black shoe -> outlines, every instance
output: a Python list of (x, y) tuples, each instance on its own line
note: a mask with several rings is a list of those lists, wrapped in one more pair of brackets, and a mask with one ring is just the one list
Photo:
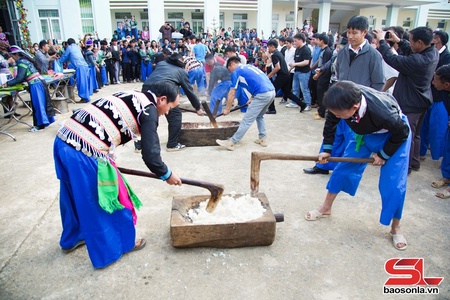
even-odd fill
[(266, 114), (276, 114), (276, 111), (274, 110), (270, 110), (266, 111)]
[(420, 170), (420, 166), (416, 167), (411, 166), (411, 169), (414, 171), (419, 171)]
[(71, 248), (70, 249), (68, 248), (61, 248), (62, 252), (66, 254), (67, 254), (73, 251), (77, 248), (85, 244), (85, 240), (82, 240), (80, 241)]
[(306, 102), (302, 100), (300, 103), (300, 112), (303, 112), (307, 106)]
[(81, 98), (82, 99), (77, 102), (78, 103), (88, 103), (89, 101), (87, 99)]
[(321, 174), (328, 175), (329, 173), (329, 171), (328, 170), (324, 170), (319, 168), (316, 166), (315, 166), (312, 168), (303, 169), (303, 171), (307, 174)]

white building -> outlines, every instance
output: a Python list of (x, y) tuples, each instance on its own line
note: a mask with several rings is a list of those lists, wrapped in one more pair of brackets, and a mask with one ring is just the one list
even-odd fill
[[(450, 0), (372, 0), (368, 1), (352, 0), (321, 0), (315, 1), (269, 0), (80, 0), (23, 0), (24, 7), (28, 9), (29, 27), (32, 41), (37, 42), (42, 39), (54, 38), (60, 41), (80, 37), (89, 32), (97, 32), (100, 38), (111, 37), (118, 23), (126, 17), (135, 16), (140, 30), (148, 25), (151, 39), (157, 39), (161, 25), (168, 21), (178, 27), (181, 19), (189, 22), (195, 32), (203, 28), (205, 32), (223, 27), (236, 29), (241, 28), (257, 28), (259, 38), (264, 31), (264, 38), (268, 38), (272, 30), (278, 32), (287, 27), (294, 28), (302, 26), (304, 20), (308, 20), (319, 32), (331, 30), (340, 32), (344, 30), (347, 22), (352, 15), (364, 15), (368, 17), (373, 28), (380, 28), (393, 25), (402, 26), (406, 29), (427, 25), (433, 29), (440, 28), (450, 33)], [(10, 24), (1, 24), (4, 30), (16, 22), (16, 16), (10, 12)], [(0, 0), (0, 4), (5, 3), (10, 7), (16, 0)]]

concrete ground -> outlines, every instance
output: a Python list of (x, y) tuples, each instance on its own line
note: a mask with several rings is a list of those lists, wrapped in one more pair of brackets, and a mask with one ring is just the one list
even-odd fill
[[(138, 211), (137, 235), (147, 239), (147, 245), (143, 250), (124, 255), (119, 261), (102, 270), (95, 270), (91, 265), (85, 245), (70, 254), (63, 254), (58, 246), (61, 229), (58, 198), (59, 183), (55, 175), (52, 154), (53, 143), (59, 120), (46, 129), (35, 133), (29, 133), (26, 126), (19, 124), (8, 131), (17, 137), (17, 142), (0, 134), (1, 193), (0, 204), (0, 299), (271, 299), (394, 299), (395, 295), (383, 295), (383, 286), (389, 276), (384, 269), (385, 262), (392, 258), (424, 258), (424, 277), (444, 277), (437, 295), (404, 295), (403, 299), (450, 299), (450, 257), (449, 228), (450, 202), (433, 196), (437, 190), (429, 184), (440, 177), (439, 162), (427, 157), (420, 170), (410, 175), (402, 225), (410, 247), (402, 253), (393, 248), (388, 229), (378, 223), (381, 203), (377, 185), (379, 171), (378, 167), (368, 166), (356, 196), (338, 195), (331, 218), (308, 223), (304, 218), (305, 211), (320, 207), (326, 193), (325, 188), (329, 175), (305, 175), (301, 169), (313, 166), (312, 162), (290, 161), (263, 161), (261, 171), (260, 191), (265, 193), (274, 212), (285, 213), (285, 223), (277, 223), (276, 242), (266, 247), (223, 249), (208, 248), (176, 249), (172, 247), (169, 234), (172, 197), (182, 195), (188, 196), (209, 194), (206, 190), (189, 186), (175, 187), (158, 180), (127, 176), (128, 180), (145, 205)], [(166, 152), (167, 121), (161, 116), (159, 131), (163, 147), (162, 156), (168, 166), (182, 177), (219, 183), (225, 185), (225, 192), (250, 192), (250, 155), (252, 151), (261, 151), (310, 155), (317, 154), (321, 140), (323, 122), (312, 120), (312, 112), (299, 113), (297, 109), (289, 109), (277, 104), (278, 114), (266, 116), (269, 147), (263, 148), (253, 142), (257, 135), (256, 124), (252, 127), (234, 152), (214, 147), (198, 147), (175, 153)], [(130, 143), (117, 150), (119, 166), (147, 170), (139, 154), (134, 153), (134, 146)], [(108, 95), (120, 90), (141, 89), (141, 83), (111, 86), (103, 89), (96, 96)], [(208, 122), (207, 117), (201, 118), (192, 113), (183, 113), (184, 121)], [(242, 116), (240, 112), (234, 112), (220, 120), (240, 120)], [(70, 104), (72, 109), (86, 104)], [(24, 119), (32, 123), (30, 116)]]

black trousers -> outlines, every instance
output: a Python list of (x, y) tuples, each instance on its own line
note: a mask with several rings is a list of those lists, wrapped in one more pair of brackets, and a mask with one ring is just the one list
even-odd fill
[(324, 81), (323, 79), (321, 82), (320, 77), (317, 83), (317, 89), (316, 93), (317, 97), (317, 103), (319, 106), (318, 111), (319, 117), (320, 115), (323, 119), (325, 116), (326, 108), (323, 104), (323, 100), (325, 92), (329, 89), (329, 80)]
[(122, 72), (123, 82), (130, 82), (132, 80), (131, 75), (132, 77), (131, 70), (131, 63), (129, 62), (122, 62)]
[(115, 76), (114, 72), (115, 72), (114, 68), (114, 64), (112, 60), (113, 59), (106, 59), (105, 61), (107, 74), (109, 75), (109, 81), (111, 84), (115, 82)]
[(314, 74), (313, 76), (312, 71), (310, 76), (309, 83), (309, 87), (311, 94), (311, 105), (317, 104), (317, 81), (313, 79)]
[[(275, 88), (275, 92), (281, 89), (283, 94), (283, 98), (287, 98), (293, 100), (297, 105), (301, 106), (302, 104), (301, 100), (294, 94), (293, 94), (291, 89), (292, 85), (292, 81), (290, 81), (291, 76), (280, 76), (278, 75), (274, 81), (272, 81), (273, 84)], [(272, 111), (276, 111), (274, 101), (273, 101), (267, 110)]]
[(177, 105), (177, 107), (170, 109), (168, 115), (167, 113), (166, 118), (168, 122), (168, 137), (167, 148), (172, 148), (176, 147), (178, 143), (178, 139), (181, 131), (182, 121), (182, 113), (179, 107)]

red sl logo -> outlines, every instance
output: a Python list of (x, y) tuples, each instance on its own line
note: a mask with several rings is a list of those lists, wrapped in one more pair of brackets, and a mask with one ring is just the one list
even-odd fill
[(390, 275), (395, 276), (390, 278), (385, 282), (385, 286), (412, 286), (417, 285), (421, 286), (426, 285), (438, 286), (442, 282), (444, 278), (442, 277), (424, 277), (424, 262), (423, 258), (393, 258), (386, 261), (385, 266), (385, 271)]

